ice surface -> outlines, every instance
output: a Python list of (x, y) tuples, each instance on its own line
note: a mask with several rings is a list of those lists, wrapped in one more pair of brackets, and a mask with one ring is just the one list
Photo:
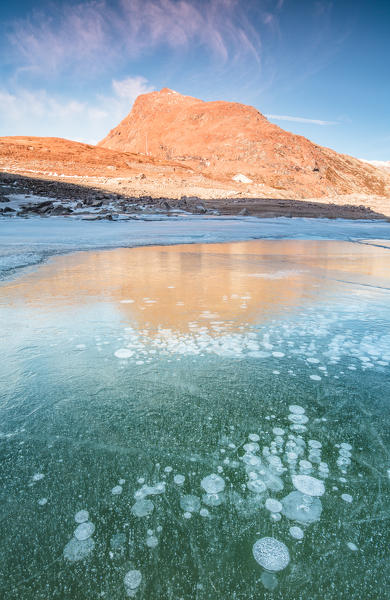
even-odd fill
[(49, 255), (78, 250), (121, 247), (131, 247), (154, 244), (159, 245), (187, 243), (203, 243), (235, 241), (250, 239), (331, 239), (340, 240), (363, 239), (390, 239), (390, 224), (382, 221), (373, 221), (284, 218), (258, 219), (254, 217), (213, 217), (187, 216), (182, 218), (161, 220), (135, 220), (113, 223), (101, 221), (91, 222), (59, 217), (21, 219), (16, 217), (2, 219), (2, 235), (0, 241), (0, 277), (12, 272), (17, 268), (28, 266), (45, 260)]
[[(147, 598), (163, 597), (190, 598), (194, 595), (222, 600), (234, 593), (244, 600), (263, 593), (277, 583), (279, 597), (309, 597), (314, 584), (322, 600), (348, 600), (355, 592), (364, 599), (372, 582), (385, 598), (381, 566), (389, 542), (385, 526), (386, 502), (383, 485), (389, 468), (385, 427), (388, 391), (388, 366), (380, 364), (390, 352), (386, 312), (388, 290), (372, 305), (367, 291), (347, 284), (330, 299), (300, 296), (293, 310), (281, 305), (280, 312), (250, 323), (239, 315), (227, 335), (220, 335), (226, 324), (223, 316), (187, 322), (182, 311), (183, 329), (151, 324), (139, 314), (138, 302), (123, 308), (119, 298), (138, 297), (130, 276), (111, 295), (109, 284), (101, 295), (81, 297), (81, 305), (73, 304), (72, 269), (67, 267), (63, 285), (56, 279), (44, 281), (49, 294), (59, 292), (60, 302), (46, 308), (38, 288), (39, 306), (34, 309), (30, 287), (1, 313), (8, 341), (3, 345), (5, 360), (0, 362), (3, 399), (1, 437), (4, 456), (4, 486), (12, 499), (12, 519), (3, 519), (0, 550), (10, 568), (6, 576), (12, 589), (27, 597), (32, 580), (37, 600), (44, 600), (62, 586), (83, 597), (127, 596), (122, 581), (127, 570), (142, 568)], [(272, 536), (292, 547), (291, 565), (278, 580), (249, 559), (252, 543), (260, 536)], [(48, 556), (79, 560), (93, 547), (93, 539), (75, 540), (63, 551), (76, 510), (87, 507), (98, 527), (95, 550), (87, 565), (68, 565), (63, 559), (51, 566)], [(237, 310), (247, 292), (240, 270), (250, 247), (245, 245), (245, 258), (234, 256), (234, 277), (216, 293), (228, 301), (237, 291)], [(212, 474), (225, 482), (222, 493), (204, 493), (198, 512), (183, 511), (179, 500), (184, 494), (202, 496), (204, 489), (200, 483)], [(292, 477), (309, 474), (327, 483), (321, 500), (293, 490)], [(162, 293), (170, 280), (161, 269), (162, 286), (141, 293), (139, 298), (158, 298), (163, 320), (166, 300)], [(316, 355), (329, 374), (318, 387), (308, 380), (317, 367), (305, 359)], [(111, 489), (123, 474), (127, 480), (121, 497), (112, 498)], [(360, 555), (348, 545), (370, 539), (376, 542)], [(178, 269), (194, 268), (186, 249), (180, 256)], [(116, 348), (130, 349), (134, 355), (124, 362), (113, 355)], [(303, 427), (302, 432), (290, 430), (289, 409)], [(66, 266), (79, 265), (77, 255), (54, 260)], [(264, 344), (271, 348), (265, 358), (249, 356)], [(37, 503), (42, 494), (49, 495), (50, 505), (41, 509)], [(212, 306), (200, 305), (198, 314), (209, 308), (208, 317), (219, 313)], [(271, 355), (271, 349), (281, 349), (286, 356), (282, 361)], [(218, 263), (223, 262), (219, 249), (208, 249)], [(96, 254), (96, 269), (101, 269), (105, 252)], [(31, 476), (41, 470), (46, 479), (35, 483)], [(346, 490), (354, 501), (346, 505), (340, 495)], [(272, 375), (276, 361), (281, 366), (278, 379)], [(46, 266), (31, 275), (34, 285), (38, 271), (52, 270)], [(282, 514), (269, 511), (282, 503)], [(313, 256), (303, 253), (303, 260), (312, 263)], [(153, 515), (144, 505), (153, 500)], [(88, 288), (88, 279), (80, 282), (80, 289)], [(184, 299), (188, 308), (193, 288)], [(332, 586), (328, 586), (330, 557)], [(10, 284), (16, 290), (23, 278)], [(86, 351), (74, 352), (82, 343)], [(287, 362), (296, 377), (289, 376)], [(353, 362), (356, 371), (346, 369)]]

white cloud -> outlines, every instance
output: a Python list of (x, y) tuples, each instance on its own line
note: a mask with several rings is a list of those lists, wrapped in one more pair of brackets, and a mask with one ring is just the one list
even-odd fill
[(123, 80), (113, 80), (112, 85), (114, 91), (117, 96), (126, 100), (132, 103), (139, 95), (151, 92), (155, 89), (148, 83), (147, 79), (141, 76), (137, 76), (135, 77), (129, 77)]
[(137, 76), (112, 81), (112, 94), (105, 96), (96, 96), (93, 101), (83, 102), (75, 100), (65, 100), (50, 95), (44, 90), (33, 91), (24, 89), (19, 89), (13, 92), (0, 88), (0, 136), (13, 135), (25, 135), (62, 137), (92, 143), (104, 137), (112, 127), (116, 126), (129, 112), (134, 101), (139, 94), (151, 92), (155, 88), (143, 77)]
[(335, 125), (339, 123), (336, 121), (329, 121), (317, 119), (313, 119), (301, 117), (284, 115), (266, 114), (265, 113), (265, 117), (269, 119), (285, 121), (304, 123), (320, 125)]
[[(9, 52), (13, 51), (15, 60), (22, 63), (21, 68), (31, 67), (37, 71), (59, 73), (65, 69), (80, 69), (86, 74), (99, 72), (104, 68), (137, 58), (140, 54), (163, 46), (181, 51), (192, 50), (196, 44), (206, 47), (212, 56), (224, 62), (230, 58), (236, 60), (238, 56), (249, 56), (259, 62), (261, 45), (260, 36), (248, 18), (245, 4), (236, 0), (150, 0), (121, 0), (114, 2), (107, 0), (91, 0), (75, 4), (66, 3), (62, 6), (54, 3), (47, 6), (44, 13), (37, 10), (24, 18), (8, 25)], [(267, 13), (268, 22), (275, 19), (275, 14)]]

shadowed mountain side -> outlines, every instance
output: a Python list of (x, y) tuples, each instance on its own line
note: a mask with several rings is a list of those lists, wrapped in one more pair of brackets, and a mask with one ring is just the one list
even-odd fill
[(210, 200), (203, 200), (197, 197), (182, 197), (178, 199), (148, 196), (133, 196), (117, 189), (113, 192), (113, 186), (108, 183), (94, 186), (84, 183), (72, 183), (48, 177), (36, 178), (0, 172), (0, 215), (9, 216), (19, 215), (24, 216), (38, 215), (43, 216), (73, 215), (81, 218), (114, 219), (121, 215), (130, 218), (158, 212), (170, 215), (178, 211), (184, 211), (193, 214), (211, 214), (269, 217), (285, 216), (290, 217), (304, 217), (389, 220), (389, 216), (373, 210), (367, 206), (354, 204), (339, 204), (324, 202), (277, 198), (217, 198)]
[(271, 123), (254, 107), (237, 103), (220, 101), (207, 102), (166, 89), (137, 97), (130, 114), (99, 143), (100, 147), (133, 152), (164, 159), (175, 160), (198, 169), (209, 176), (227, 181), (240, 177), (247, 186), (267, 186), (280, 191), (287, 191), (295, 198), (319, 197), (334, 194), (364, 193), (390, 197), (390, 178), (389, 174), (357, 159), (320, 146), (303, 137), (290, 133)]

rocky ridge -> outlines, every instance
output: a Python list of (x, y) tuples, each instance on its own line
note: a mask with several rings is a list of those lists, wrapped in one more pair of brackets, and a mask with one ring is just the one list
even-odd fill
[(174, 161), (199, 171), (211, 178), (226, 182), (240, 182), (260, 194), (263, 187), (290, 193), (295, 198), (319, 197), (334, 194), (366, 193), (390, 197), (390, 178), (388, 174), (365, 162), (320, 146), (303, 137), (290, 133), (271, 123), (254, 107), (236, 103), (220, 101), (206, 102), (165, 88), (160, 91), (141, 95), (137, 98), (129, 115), (97, 145), (102, 148), (131, 152), (144, 156)]

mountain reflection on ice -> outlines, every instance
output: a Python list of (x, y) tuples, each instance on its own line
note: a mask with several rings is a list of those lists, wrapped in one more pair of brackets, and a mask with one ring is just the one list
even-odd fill
[(386, 597), (389, 591), (386, 570), (389, 542), (388, 402), (390, 387), (390, 255), (388, 249), (341, 242), (297, 241), (260, 241), (225, 244), (125, 249), (60, 256), (1, 287), (0, 317), (4, 334), (0, 342), (0, 430), (2, 498), (0, 593), (5, 599), (92, 598), (198, 599), (307, 598), (322, 600)]

